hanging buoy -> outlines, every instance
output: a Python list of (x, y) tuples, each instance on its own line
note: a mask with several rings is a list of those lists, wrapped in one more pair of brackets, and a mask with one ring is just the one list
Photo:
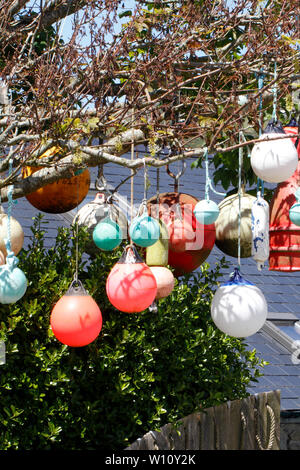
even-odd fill
[(50, 321), (51, 328), (56, 338), (62, 343), (72, 347), (80, 347), (88, 345), (97, 338), (102, 328), (102, 314), (96, 302), (85, 290), (80, 281), (73, 281), (68, 290), (58, 301), (51, 312)]
[(155, 278), (157, 286), (157, 290), (156, 299), (159, 299), (167, 297), (172, 291), (174, 288), (175, 279), (171, 270), (164, 266), (150, 266), (150, 269)]
[[(270, 224), (269, 235), (270, 243), (269, 270), (285, 272), (300, 271), (300, 230), (298, 225), (294, 224), (290, 218), (290, 209), (296, 202), (295, 194), (300, 185), (300, 162), (299, 160), (297, 168), (293, 175), (287, 180), (279, 184), (276, 189), (270, 203)], [(290, 123), (285, 129), (288, 134), (298, 134), (298, 128)], [(296, 137), (291, 139), (295, 146), (297, 143), (298, 154), (300, 158), (300, 140)]]
[(0, 251), (0, 266), (5, 264), (6, 260), (6, 257), (2, 251)]
[(114, 249), (119, 246), (122, 241), (123, 236), (120, 226), (109, 217), (106, 217), (105, 219), (98, 223), (94, 229), (93, 234), (93, 240), (97, 247), (105, 251), (110, 251)]
[(205, 225), (214, 224), (217, 219), (219, 215), (219, 208), (217, 204), (213, 201), (209, 199), (205, 199), (200, 201), (195, 205), (194, 212), (197, 221)]
[(269, 204), (264, 199), (259, 192), (256, 199), (253, 203), (252, 208), (251, 220), (252, 238), (252, 245), (251, 254), (254, 260), (256, 261), (258, 270), (261, 270), (269, 257)]
[[(83, 170), (69, 178), (63, 178), (53, 183), (48, 184), (31, 193), (26, 195), (26, 199), (36, 208), (41, 211), (48, 213), (62, 213), (70, 211), (79, 205), (87, 195), (90, 187), (90, 173), (88, 169)], [(22, 174), (23, 178), (27, 178), (40, 169), (39, 167), (25, 167)], [(45, 152), (40, 158), (48, 157), (58, 153), (62, 150), (57, 147), (53, 147)]]
[[(205, 260), (209, 255), (214, 245), (216, 233), (215, 228), (215, 224), (204, 225), (197, 221), (193, 211), (199, 199), (187, 194), (175, 192), (159, 193), (159, 217), (168, 228), (169, 236), (169, 245), (168, 264), (174, 268), (176, 276), (191, 272), (198, 268)], [(148, 200), (148, 209), (149, 215), (157, 203), (157, 195)]]
[[(14, 254), (17, 255), (23, 247), (24, 239), (24, 232), (22, 227), (18, 221), (14, 217), (10, 216), (10, 238), (11, 248)], [(4, 213), (3, 209), (4, 208), (0, 207), (0, 249), (4, 256), (6, 256), (7, 252), (5, 241), (8, 235), (7, 228), (8, 219), (8, 215)]]
[(157, 220), (149, 216), (146, 212), (140, 216), (136, 217), (131, 223), (129, 227), (129, 235), (133, 243), (134, 243), (138, 246), (143, 247), (148, 247), (152, 245), (158, 241), (160, 233), (160, 228)]
[(27, 279), (24, 273), (21, 269), (17, 267), (19, 260), (15, 256), (13, 252), (7, 249), (6, 264), (0, 265), (0, 303), (5, 304), (11, 304), (16, 302), (21, 299), (24, 295), (27, 289)]
[(159, 238), (154, 244), (146, 248), (146, 264), (149, 266), (167, 266), (168, 262), (168, 258), (169, 240), (168, 230), (165, 224), (159, 219), (158, 221), (160, 229), (160, 233)]
[[(219, 205), (220, 213), (218, 218), (215, 223), (216, 231), (216, 246), (227, 255), (234, 257), (238, 257), (238, 243), (239, 195), (237, 193), (225, 198)], [(241, 258), (251, 257), (252, 243), (251, 216), (252, 206), (256, 198), (249, 194), (245, 193), (242, 188), (241, 195), (241, 212), (240, 216), (241, 224)]]
[(217, 290), (213, 298), (211, 306), (211, 313), (212, 319), (219, 330), (230, 336), (241, 338), (251, 336), (260, 330), (266, 321), (268, 309), (266, 300), (261, 290), (253, 284), (242, 277), (238, 269), (236, 267), (229, 281), (221, 285)]
[(106, 281), (106, 290), (108, 298), (111, 304), (121, 312), (132, 313), (141, 312), (147, 309), (154, 301), (157, 293), (157, 286), (155, 278), (150, 269), (144, 262), (138, 253), (134, 245), (128, 245), (125, 249), (122, 256), (112, 269)]
[(93, 240), (93, 233), (97, 225), (107, 217), (110, 211), (111, 218), (120, 228), (123, 239), (127, 239), (128, 223), (126, 216), (114, 202), (106, 192), (98, 192), (96, 195), (94, 200), (82, 206), (78, 211), (73, 220), (73, 224), (78, 224), (78, 227), (86, 227), (91, 238), (91, 243), (87, 241), (84, 248), (86, 252), (94, 256), (98, 251)]
[(270, 121), (265, 130), (260, 136), (260, 140), (269, 138), (273, 140), (259, 142), (254, 145), (251, 154), (251, 165), (254, 172), (261, 180), (271, 183), (277, 183), (282, 182), (290, 178), (297, 168), (298, 161), (298, 157), (296, 149), (291, 139), (278, 139), (274, 140), (274, 137), (281, 135), (286, 135), (281, 123)]

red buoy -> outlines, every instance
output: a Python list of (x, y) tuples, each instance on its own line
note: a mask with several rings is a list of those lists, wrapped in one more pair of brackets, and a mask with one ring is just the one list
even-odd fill
[(155, 278), (150, 269), (139, 255), (134, 245), (128, 245), (125, 249), (122, 256), (112, 269), (107, 279), (106, 286), (106, 290), (109, 301), (114, 307), (123, 312), (130, 313), (135, 313), (145, 311), (153, 302), (157, 293), (157, 286)]
[[(300, 270), (300, 227), (292, 223), (289, 216), (289, 212), (292, 205), (296, 203), (295, 193), (300, 185), (300, 162), (298, 159), (298, 165), (296, 170), (292, 176), (286, 181), (279, 184), (276, 189), (270, 204), (270, 222), (269, 237), (270, 243), (269, 270), (289, 272)], [(290, 125), (284, 128), (285, 132), (289, 134), (298, 134), (298, 127)], [(298, 138), (297, 151), (300, 158), (300, 142)], [(291, 139), (295, 145), (297, 137)]]
[[(164, 222), (168, 229), (169, 235), (169, 251), (168, 262), (170, 266), (174, 268), (176, 276), (191, 272), (198, 268), (206, 259), (209, 255), (215, 243), (216, 235), (215, 224), (203, 225), (196, 218), (193, 211), (199, 199), (185, 193), (171, 192), (159, 194), (159, 218)], [(149, 214), (157, 214), (157, 196), (153, 196), (148, 202), (148, 208)]]
[(50, 324), (55, 337), (64, 344), (74, 347), (79, 347), (87, 345), (96, 339), (100, 332), (102, 327), (102, 314), (95, 300), (86, 292), (81, 283), (77, 281), (77, 285), (73, 282), (67, 292), (59, 300), (53, 308), (50, 319)]

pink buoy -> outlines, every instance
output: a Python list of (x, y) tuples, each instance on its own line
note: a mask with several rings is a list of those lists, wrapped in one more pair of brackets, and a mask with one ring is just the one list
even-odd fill
[(157, 286), (155, 278), (150, 269), (139, 255), (134, 245), (128, 245), (125, 249), (122, 256), (112, 269), (107, 279), (106, 286), (107, 295), (109, 300), (114, 307), (123, 312), (130, 313), (135, 313), (144, 311), (150, 306), (155, 299), (157, 292)]

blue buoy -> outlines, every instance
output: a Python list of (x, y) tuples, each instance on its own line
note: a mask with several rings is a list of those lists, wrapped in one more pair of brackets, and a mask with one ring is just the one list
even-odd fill
[(157, 220), (151, 217), (146, 214), (144, 214), (135, 218), (132, 222), (129, 228), (129, 235), (132, 241), (137, 245), (143, 247), (148, 247), (152, 245), (159, 240), (160, 232), (160, 228), (159, 224)]
[(217, 204), (215, 202), (208, 199), (204, 199), (204, 200), (198, 202), (195, 207), (193, 212), (195, 216), (198, 221), (199, 222), (205, 225), (209, 225), (214, 223), (217, 219), (219, 214), (219, 208)]
[(18, 260), (11, 251), (7, 256), (6, 264), (1, 266), (0, 267), (0, 303), (5, 304), (11, 304), (16, 302), (23, 297), (27, 289), (27, 279), (24, 273), (21, 269), (17, 267)]
[(121, 227), (115, 222), (108, 217), (97, 224), (93, 231), (93, 240), (97, 247), (105, 251), (111, 251), (120, 245), (122, 241), (123, 236)]

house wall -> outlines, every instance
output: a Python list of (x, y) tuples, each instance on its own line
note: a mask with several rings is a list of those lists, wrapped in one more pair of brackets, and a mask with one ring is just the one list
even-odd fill
[(280, 450), (300, 450), (300, 411), (298, 410), (293, 411), (281, 412), (280, 421)]

